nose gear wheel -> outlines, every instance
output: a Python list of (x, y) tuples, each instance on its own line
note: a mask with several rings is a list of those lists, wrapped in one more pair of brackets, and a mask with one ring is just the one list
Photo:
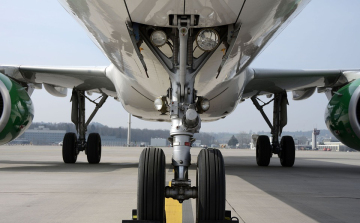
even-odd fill
[(224, 162), (223, 157), (219, 149), (202, 149), (198, 155), (197, 168), (197, 179), (198, 197), (196, 203), (197, 222), (208, 220), (216, 221), (217, 220), (224, 220), (225, 216), (225, 189), (226, 191), (225, 182), (225, 173)]
[(138, 189), (137, 212), (137, 220), (154, 220), (160, 222), (164, 222), (165, 198), (165, 155), (162, 149), (156, 148), (147, 148), (142, 151), (139, 161), (138, 174)]

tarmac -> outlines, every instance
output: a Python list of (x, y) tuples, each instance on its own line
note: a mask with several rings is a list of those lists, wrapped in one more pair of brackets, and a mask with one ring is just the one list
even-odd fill
[[(63, 164), (60, 146), (0, 146), (0, 222), (26, 222), (30, 223), (53, 222), (119, 222), (126, 219), (131, 219), (131, 211), (136, 208), (137, 174), (137, 168), (139, 156), (143, 148), (103, 147), (103, 153), (101, 163), (97, 165), (88, 164), (84, 153), (80, 153), (77, 164)], [(255, 162), (255, 150), (222, 149), (226, 166), (226, 179), (227, 209), (232, 211), (232, 215), (238, 217), (241, 222), (287, 222), (360, 222), (360, 153), (352, 152), (297, 151), (295, 164), (293, 168), (284, 168), (277, 157), (273, 157), (269, 167), (258, 167)], [(182, 216), (172, 220), (169, 211), (168, 223), (179, 222), (194, 223), (195, 213), (195, 200), (189, 200), (180, 205), (173, 203)], [(195, 185), (196, 158), (200, 148), (192, 148), (192, 164), (189, 175)], [(172, 148), (164, 148), (167, 162), (167, 182), (172, 180), (173, 174), (170, 164)]]

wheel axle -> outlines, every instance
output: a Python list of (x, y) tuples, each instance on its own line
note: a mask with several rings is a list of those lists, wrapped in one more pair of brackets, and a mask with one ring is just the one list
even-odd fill
[(178, 200), (180, 204), (181, 203), (185, 200), (192, 198), (197, 198), (198, 194), (198, 188), (196, 187), (183, 187), (175, 186), (171, 187), (167, 186), (165, 188), (165, 197), (168, 198), (172, 198)]

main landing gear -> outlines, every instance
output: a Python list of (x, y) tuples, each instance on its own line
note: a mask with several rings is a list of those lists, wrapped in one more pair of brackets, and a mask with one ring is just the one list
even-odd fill
[[(102, 106), (105, 102), (108, 96), (104, 93), (99, 103), (97, 103), (86, 97), (84, 91), (74, 89), (72, 95), (72, 111), (71, 118), (73, 123), (75, 124), (78, 136), (72, 132), (65, 134), (63, 141), (62, 154), (64, 163), (75, 163), (78, 155), (80, 151), (86, 151), (87, 159), (90, 164), (98, 164), (101, 159), (101, 139), (99, 133), (93, 133), (89, 134), (87, 141), (86, 136), (87, 127), (97, 112)], [(97, 105), (95, 109), (87, 121), (85, 123), (85, 100), (86, 98)]]
[[(260, 105), (256, 96), (253, 96), (251, 99), (256, 107), (258, 109), (269, 126), (271, 130), (272, 140), (271, 144), (268, 135), (260, 135), (257, 140), (256, 147), (256, 159), (258, 166), (267, 166), (269, 165), (272, 154), (277, 154), (280, 159), (280, 162), (283, 167), (293, 167), (295, 160), (295, 146), (293, 138), (290, 136), (283, 136), (279, 143), (279, 136), (281, 135), (283, 127), (287, 124), (287, 104), (288, 106), (287, 96), (286, 92), (275, 93), (273, 99), (267, 103)], [(273, 113), (273, 123), (271, 123), (262, 108), (271, 102), (274, 101), (273, 106), (274, 106)]]

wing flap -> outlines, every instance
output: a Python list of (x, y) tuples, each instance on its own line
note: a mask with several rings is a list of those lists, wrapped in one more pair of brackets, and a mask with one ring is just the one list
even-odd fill
[(80, 90), (103, 93), (105, 93), (111, 96), (116, 96), (115, 88), (112, 82), (108, 79), (106, 75), (106, 71), (107, 67), (68, 67), (24, 66), (0, 66), (0, 72), (6, 75), (23, 82), (37, 84), (45, 84), (57, 87), (70, 88), (76, 88)]
[(257, 95), (262, 95), (276, 93), (284, 91), (293, 91), (294, 99), (299, 100), (305, 99), (311, 96), (315, 89), (333, 88), (338, 86), (342, 86), (356, 79), (360, 78), (360, 70), (355, 69), (349, 70), (288, 70), (266, 69), (249, 69), (248, 72), (252, 74), (250, 79), (245, 87), (243, 94), (244, 99)]

